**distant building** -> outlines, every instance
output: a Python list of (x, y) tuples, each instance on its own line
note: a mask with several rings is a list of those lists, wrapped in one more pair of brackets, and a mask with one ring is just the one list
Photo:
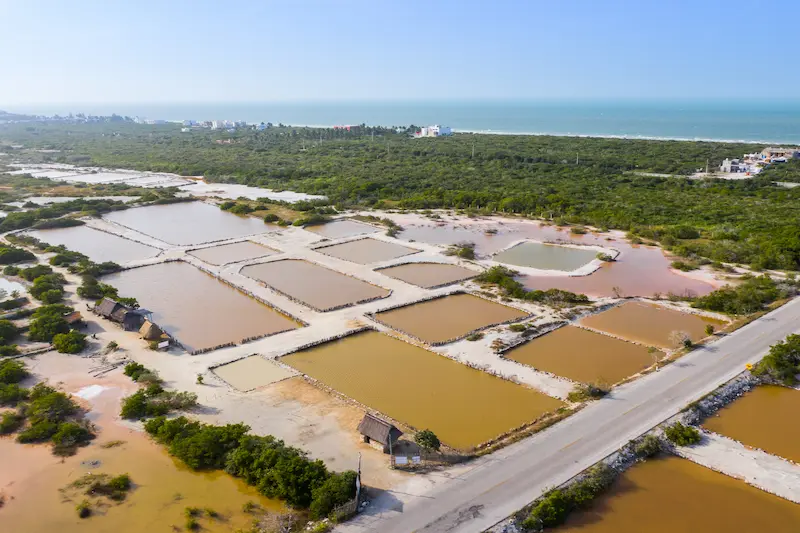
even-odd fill
[(451, 136), (453, 133), (451, 128), (446, 126), (432, 125), (434, 126), (423, 127), (415, 133), (415, 137), (430, 137), (447, 136)]
[(142, 326), (146, 320), (150, 320), (152, 313), (145, 309), (135, 309), (108, 298), (103, 298), (101, 302), (95, 306), (94, 311), (101, 316), (122, 325), (126, 331), (138, 331)]
[(364, 442), (369, 444), (375, 448), (381, 450), (385, 453), (389, 453), (391, 448), (403, 433), (393, 425), (372, 415), (367, 413), (358, 426), (358, 431), (362, 434)]
[(257, 126), (257, 130), (259, 131), (263, 131), (267, 129), (267, 125), (263, 122), (262, 122)]
[(217, 129), (224, 129), (225, 125), (225, 121), (221, 121), (215, 120), (211, 122), (211, 128), (216, 130)]
[(191, 128), (189, 127), (183, 127), (182, 129), (181, 127), (181, 132), (185, 133), (187, 132), (191, 132)]
[(745, 172), (748, 168), (738, 159), (729, 159), (725, 158), (720, 167), (720, 171), (726, 173), (730, 173)]
[(767, 160), (800, 158), (800, 150), (799, 148), (767, 147), (761, 153), (762, 157)]

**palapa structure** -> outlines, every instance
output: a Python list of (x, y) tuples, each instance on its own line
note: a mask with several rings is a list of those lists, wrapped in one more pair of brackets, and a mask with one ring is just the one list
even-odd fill
[(362, 435), (365, 443), (369, 444), (375, 448), (381, 450), (385, 453), (390, 453), (391, 448), (403, 433), (393, 425), (372, 415), (367, 412), (358, 426), (358, 430)]

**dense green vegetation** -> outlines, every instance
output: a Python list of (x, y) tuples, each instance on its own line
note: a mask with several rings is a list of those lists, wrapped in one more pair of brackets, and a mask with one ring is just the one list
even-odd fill
[(82, 198), (66, 202), (58, 203), (25, 211), (9, 213), (0, 223), (0, 232), (33, 227), (37, 229), (44, 229), (58, 227), (66, 227), (83, 224), (80, 220), (60, 219), (64, 215), (75, 213), (94, 216), (115, 210), (128, 208), (125, 203), (119, 201), (86, 199)]
[(267, 497), (282, 499), (293, 507), (308, 508), (312, 518), (326, 517), (335, 507), (353, 499), (355, 492), (355, 472), (330, 473), (321, 460), (311, 460), (299, 449), (288, 446), (271, 436), (262, 437), (250, 435), (248, 426), (241, 424), (232, 424), (217, 426), (191, 421), (184, 417), (169, 419), (159, 417), (147, 421), (144, 428), (154, 439), (168, 447), (169, 453), (177, 457), (193, 469), (200, 470), (213, 470), (224, 469), (230, 474), (243, 479)]
[(797, 375), (800, 374), (800, 335), (793, 334), (788, 336), (785, 340), (770, 347), (769, 353), (758, 363), (754, 367), (752, 370), (753, 375), (763, 377), (788, 386), (793, 386), (797, 384)]
[(795, 158), (784, 163), (776, 164), (770, 166), (762, 172), (761, 177), (769, 179), (778, 182), (800, 182), (800, 159)]
[(28, 333), (29, 339), (42, 342), (52, 342), (56, 335), (69, 333), (70, 329), (68, 324), (64, 316), (74, 310), (70, 307), (62, 304), (47, 304), (39, 307), (34, 310)]
[(691, 305), (697, 308), (737, 315), (746, 315), (763, 309), (767, 305), (779, 299), (790, 297), (797, 293), (797, 283), (790, 280), (783, 282), (776, 282), (767, 275), (757, 277), (743, 276), (743, 281), (737, 286), (725, 286), (702, 297), (695, 298)]
[(580, 305), (590, 303), (590, 299), (585, 295), (558, 289), (538, 290), (529, 291), (519, 282), (514, 278), (519, 273), (502, 266), (496, 266), (488, 269), (475, 278), (476, 282), (498, 286), (506, 297), (522, 299), (528, 301), (544, 303), (554, 306), (573, 305)]
[(73, 330), (68, 332), (54, 335), (52, 341), (53, 347), (60, 353), (76, 354), (82, 351), (86, 344), (86, 335), (77, 331)]
[[(33, 124), (0, 126), (0, 138), (38, 148), (69, 149), (69, 153), (54, 158), (60, 162), (174, 172), (186, 175), (205, 175), (207, 179), (327, 195), (335, 204), (373, 207), (390, 206), (419, 209), (442, 207), (525, 214), (575, 223), (628, 230), (658, 226), (667, 229), (679, 226), (694, 228), (702, 239), (683, 241), (684, 250), (715, 260), (794, 269), (800, 264), (800, 190), (772, 186), (773, 180), (788, 181), (797, 167), (797, 162), (774, 166), (755, 179), (731, 181), (657, 177), (638, 175), (637, 171), (687, 175), (709, 163), (713, 167), (727, 157), (737, 157), (762, 147), (735, 143), (457, 134), (448, 138), (412, 139), (391, 129), (359, 127), (347, 131), (309, 128), (273, 128), (262, 132), (242, 131), (233, 134), (203, 130), (181, 135), (178, 127), (137, 125), (117, 122), (97, 125)], [(221, 145), (213, 141), (230, 137), (233, 143)], [(114, 142), (109, 144), (107, 134), (114, 132)]]
[(424, 449), (429, 450), (438, 451), (441, 446), (440, 440), (434, 432), (428, 429), (426, 429), (416, 433), (414, 439), (416, 444), (417, 444)]
[(134, 381), (146, 386), (133, 394), (123, 399), (120, 416), (125, 419), (136, 420), (165, 415), (175, 410), (187, 410), (197, 406), (197, 395), (189, 392), (168, 391), (163, 388), (163, 382), (155, 371), (151, 370), (136, 362), (129, 362), (124, 369), (124, 374), (130, 377)]
[(0, 264), (6, 265), (19, 263), (22, 262), (34, 261), (35, 257), (31, 252), (12, 246), (1, 245), (0, 248)]
[(664, 433), (668, 440), (673, 444), (679, 446), (689, 446), (699, 443), (702, 439), (700, 432), (694, 427), (685, 425), (680, 422), (677, 422), (665, 428)]

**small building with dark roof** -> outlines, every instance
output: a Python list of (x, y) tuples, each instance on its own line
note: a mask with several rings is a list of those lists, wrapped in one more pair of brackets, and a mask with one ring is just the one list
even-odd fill
[(109, 319), (112, 319), (113, 314), (118, 311), (124, 307), (123, 305), (113, 300), (104, 297), (99, 303), (95, 306), (94, 311), (99, 315)]
[(150, 319), (152, 312), (145, 309), (135, 309), (115, 301), (108, 298), (103, 298), (100, 303), (95, 306), (95, 312), (101, 316), (118, 323), (121, 324), (126, 331), (137, 331), (141, 328), (145, 321)]
[(375, 448), (381, 450), (385, 453), (389, 453), (391, 448), (403, 433), (393, 425), (372, 415), (367, 412), (358, 426), (358, 431), (362, 434), (364, 442), (369, 444)]

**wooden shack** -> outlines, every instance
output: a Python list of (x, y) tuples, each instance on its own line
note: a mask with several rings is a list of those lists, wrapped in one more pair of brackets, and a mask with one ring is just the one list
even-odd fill
[(393, 425), (372, 415), (367, 412), (358, 426), (358, 431), (362, 434), (364, 442), (369, 444), (373, 447), (386, 453), (390, 453), (391, 448), (403, 433)]

